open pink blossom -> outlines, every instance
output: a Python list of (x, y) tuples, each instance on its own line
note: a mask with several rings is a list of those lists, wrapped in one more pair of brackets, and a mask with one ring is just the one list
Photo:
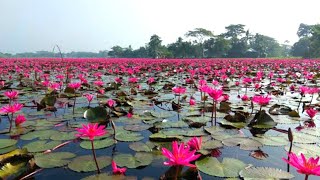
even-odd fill
[(17, 115), (16, 119), (15, 120), (15, 125), (18, 126), (26, 121), (26, 120), (25, 116), (21, 115)]
[(300, 154), (300, 157), (299, 157), (294, 153), (290, 153), (289, 155), (288, 153), (289, 160), (284, 158), (282, 158), (283, 160), (292, 166), (296, 168), (299, 173), (307, 175), (305, 176), (312, 175), (320, 176), (320, 170), (319, 157), (315, 158), (312, 157), (308, 159), (307, 160), (303, 153)]
[(179, 94), (180, 95), (186, 93), (186, 88), (182, 87), (173, 87), (172, 90), (175, 94)]
[(107, 100), (107, 103), (108, 107), (112, 107), (115, 106), (116, 102), (112, 99), (108, 99), (110, 100)]
[(10, 113), (14, 113), (21, 110), (23, 106), (22, 104), (16, 103), (12, 105), (8, 105), (4, 106), (0, 109), (0, 113), (5, 113), (9, 114)]
[(138, 82), (138, 78), (134, 77), (132, 77), (128, 79), (128, 82), (131, 83), (137, 83)]
[(69, 87), (76, 90), (80, 88), (81, 87), (81, 83), (79, 82), (75, 82), (77, 83), (72, 83), (68, 84), (68, 88)]
[(149, 77), (148, 80), (148, 84), (152, 84), (151, 83), (155, 82), (155, 81), (154, 77)]
[(310, 89), (309, 87), (305, 86), (300, 86), (300, 93), (303, 95), (308, 94)]
[(16, 99), (18, 96), (19, 92), (14, 90), (12, 91), (8, 91), (4, 92), (4, 95), (10, 99), (13, 100), (11, 99)]
[(311, 119), (316, 115), (318, 111), (312, 108), (310, 108), (306, 110), (306, 112)]
[(112, 160), (112, 170), (114, 175), (121, 175), (125, 174), (125, 173), (127, 169), (128, 168), (118, 168), (116, 162)]
[(177, 141), (173, 141), (172, 144), (172, 152), (165, 148), (162, 148), (162, 154), (167, 157), (169, 161), (164, 162), (164, 165), (169, 166), (180, 166), (178, 165), (193, 167), (197, 167), (189, 162), (191, 162), (199, 158), (201, 154), (195, 155), (196, 150), (194, 150), (190, 151), (190, 149), (188, 145), (186, 147), (183, 142), (182, 142), (179, 146)]
[(191, 149), (193, 149), (197, 150), (197, 151), (201, 149), (202, 143), (202, 137), (198, 138), (199, 137), (193, 137), (193, 138), (189, 140), (187, 144), (189, 145)]
[(82, 127), (83, 128), (77, 128), (78, 134), (74, 135), (77, 137), (88, 137), (92, 142), (96, 136), (102, 136), (106, 134), (107, 132), (104, 125), (100, 125), (99, 127), (98, 123), (94, 123), (94, 124), (89, 123), (88, 125), (83, 124)]
[(94, 81), (93, 84), (97, 86), (102, 87), (104, 84), (104, 82), (99, 80), (98, 81)]
[(263, 106), (268, 105), (271, 99), (272, 98), (267, 95), (268, 96), (259, 96), (257, 95), (253, 97), (252, 100), (254, 102), (260, 105), (261, 106)]
[(127, 116), (128, 118), (132, 118), (133, 116), (133, 114), (129, 112), (128, 111)]
[(214, 101), (219, 101), (223, 100), (223, 90), (221, 89), (209, 88), (207, 91), (207, 92)]
[(89, 101), (87, 102), (91, 102), (93, 100), (94, 96), (95, 95), (89, 94), (85, 94), (82, 96), (87, 97), (85, 98)]

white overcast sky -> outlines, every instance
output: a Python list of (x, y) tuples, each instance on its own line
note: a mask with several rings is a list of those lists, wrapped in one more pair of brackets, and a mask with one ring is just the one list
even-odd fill
[(132, 45), (133, 49), (145, 45), (153, 34), (160, 36), (164, 44), (172, 43), (180, 36), (184, 38), (184, 34), (188, 31), (199, 27), (214, 31), (214, 35), (224, 32), (224, 27), (231, 24), (244, 24), (253, 33), (258, 33), (273, 37), (281, 43), (288, 39), (291, 45), (298, 40), (296, 33), (300, 23), (313, 24), (320, 23), (320, 0), (0, 0), (0, 52), (7, 52), (12, 53), (43, 50), (51, 51), (55, 44), (59, 45), (63, 52), (78, 51), (90, 51), (97, 52), (101, 50), (109, 49), (114, 45), (125, 47)]

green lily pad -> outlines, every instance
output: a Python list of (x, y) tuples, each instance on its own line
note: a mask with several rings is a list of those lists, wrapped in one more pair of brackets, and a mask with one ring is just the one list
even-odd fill
[(105, 122), (107, 117), (107, 112), (105, 108), (103, 107), (98, 106), (98, 107), (91, 108), (87, 110), (84, 112), (84, 116), (88, 121), (93, 122)]
[(149, 136), (149, 139), (155, 141), (169, 141), (178, 140), (182, 140), (183, 138), (183, 136), (173, 135), (167, 135), (163, 133), (159, 132), (160, 133), (156, 133)]
[(9, 147), (15, 145), (17, 142), (17, 140), (11, 139), (0, 139), (0, 149)]
[(50, 137), (54, 135), (55, 134), (59, 135), (60, 133), (59, 131), (53, 130), (38, 130), (36, 131), (30, 132), (26, 134), (21, 136), (20, 139), (25, 140), (32, 140), (38, 138), (41, 140), (50, 139)]
[(153, 111), (151, 111), (151, 115), (157, 118), (163, 118), (161, 119), (168, 118), (174, 116), (174, 114), (166, 111), (157, 112)]
[(53, 134), (50, 138), (51, 140), (62, 141), (75, 139), (75, 134), (78, 132), (73, 131), (75, 132), (62, 132)]
[(155, 146), (152, 143), (148, 142), (144, 143), (140, 142), (133, 142), (135, 143), (131, 143), (129, 146), (129, 148), (137, 152), (151, 152), (153, 147)]
[(129, 125), (124, 126), (124, 129), (130, 131), (143, 131), (148, 129), (153, 126), (145, 124), (131, 124)]
[[(97, 171), (96, 165), (92, 155), (85, 155), (83, 156), (79, 156), (75, 158), (68, 164), (68, 168), (74, 171), (79, 172), (86, 172)], [(96, 158), (100, 169), (102, 169), (105, 167), (106, 167), (111, 164), (111, 158), (107, 156), (101, 156)]]
[(240, 149), (247, 150), (254, 150), (259, 149), (257, 148), (264, 146), (260, 142), (253, 139), (247, 138), (236, 137), (234, 138), (228, 138), (223, 140), (222, 143), (227, 146), (236, 146), (240, 145)]
[(68, 164), (71, 161), (67, 159), (73, 158), (77, 155), (74, 154), (69, 152), (53, 152), (55, 153), (42, 154), (35, 156), (35, 162), (39, 167), (44, 168), (50, 168), (61, 167)]
[(250, 168), (241, 170), (240, 172), (240, 176), (246, 180), (262, 179), (266, 180), (283, 179), (291, 179), (295, 177), (291, 174), (287, 172), (280, 169), (273, 168), (269, 167), (252, 167)]
[(163, 122), (155, 123), (155, 127), (158, 128), (182, 128), (189, 127), (189, 126), (186, 122), (182, 121), (173, 122), (169, 121), (165, 122)]
[(33, 153), (36, 152), (41, 152), (46, 150), (51, 149), (59, 145), (60, 143), (61, 145), (61, 141), (51, 141), (47, 142), (46, 140), (38, 140), (40, 141), (36, 141), (29, 143), (22, 148), (26, 148), (28, 151), (29, 152)]
[(211, 150), (217, 148), (223, 147), (223, 145), (221, 141), (215, 140), (210, 140), (206, 141), (202, 143), (202, 148), (200, 149), (204, 149)]
[(121, 130), (116, 130), (116, 134), (115, 137), (117, 140), (126, 142), (139, 141), (143, 139), (144, 137), (139, 133), (129, 131)]
[(210, 157), (206, 157), (206, 158), (200, 160), (195, 163), (197, 167), (200, 171), (204, 173), (212, 176), (223, 177), (238, 177), (238, 173), (247, 166), (246, 165), (246, 164), (241, 161), (237, 159), (229, 158), (224, 158), (221, 164), (217, 158)]
[(131, 154), (119, 154), (114, 156), (114, 160), (117, 164), (118, 166), (122, 167), (124, 166), (128, 168), (135, 168), (143, 166), (146, 166), (152, 163), (153, 159), (153, 155), (149, 153), (138, 152), (134, 155), (136, 156), (132, 156)]
[(5, 154), (14, 150), (17, 149), (17, 146), (13, 145), (14, 146), (10, 146), (5, 148), (0, 149), (0, 155), (3, 154)]
[(253, 137), (253, 139), (258, 141), (265, 145), (270, 146), (284, 146), (288, 144), (289, 143), (288, 139), (283, 136), (273, 136), (265, 135), (263, 136)]
[[(98, 140), (94, 140), (94, 147), (95, 149), (99, 149), (106, 148), (111, 146), (115, 143), (114, 141), (116, 140), (109, 138), (105, 138), (107, 139)], [(80, 144), (81, 147), (85, 149), (90, 149), (90, 150), (92, 149), (91, 145), (91, 141), (82, 141)]]
[(242, 122), (231, 122), (224, 119), (223, 118), (220, 122), (222, 125), (227, 126), (232, 126), (232, 127), (240, 129), (246, 127), (246, 123)]
[(248, 126), (250, 127), (259, 128), (267, 129), (275, 127), (278, 124), (272, 119), (273, 118), (264, 111), (266, 110), (261, 110), (263, 111), (260, 111), (255, 115), (253, 119)]

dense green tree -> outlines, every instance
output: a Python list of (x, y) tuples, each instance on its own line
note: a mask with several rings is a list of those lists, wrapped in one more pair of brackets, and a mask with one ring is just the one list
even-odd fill
[(258, 55), (258, 57), (277, 57), (281, 56), (282, 50), (282, 49), (279, 43), (273, 38), (258, 33), (251, 39), (250, 43), (250, 47), (256, 51), (257, 51)]
[(117, 46), (114, 46), (110, 49), (112, 50), (108, 52), (108, 55), (112, 57), (122, 57), (124, 49), (120, 46), (116, 45)]
[(301, 37), (303, 38), (300, 38), (298, 42), (294, 43), (293, 47), (292, 45), (291, 54), (292, 56), (305, 57), (305, 58), (310, 56), (310, 51), (309, 53), (310, 47), (310, 38), (306, 37)]
[(312, 34), (310, 38), (310, 56), (314, 58), (319, 58), (320, 56), (320, 24), (317, 24), (312, 26), (312, 31), (311, 35)]
[(204, 52), (205, 51), (203, 46), (203, 42), (205, 38), (209, 38), (214, 36), (212, 31), (207, 30), (203, 28), (196, 28), (192, 31), (188, 31), (185, 35), (187, 37), (192, 37), (197, 39), (199, 41), (195, 41), (195, 43), (198, 43), (200, 48), (202, 57), (205, 57)]
[(153, 58), (157, 58), (161, 57), (161, 53), (162, 45), (161, 46), (162, 41), (160, 37), (158, 35), (154, 34), (155, 35), (152, 35), (148, 44), (148, 48), (149, 56)]

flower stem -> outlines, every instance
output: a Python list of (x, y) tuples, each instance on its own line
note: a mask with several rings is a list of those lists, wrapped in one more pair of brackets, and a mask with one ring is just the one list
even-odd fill
[(76, 94), (74, 94), (74, 98), (73, 111), (73, 115), (75, 111), (76, 98)]
[(310, 175), (306, 174), (305, 176), (305, 180), (308, 180), (308, 176)]
[(301, 97), (297, 108), (297, 112), (299, 112), (299, 108), (302, 100), (303, 95), (301, 93)]
[(94, 147), (93, 140), (91, 140), (92, 151), (94, 159), (97, 169), (98, 174), (100, 174), (100, 169), (98, 165), (97, 158), (96, 160), (96, 155)]
[(13, 117), (13, 113), (12, 112), (11, 117), (11, 119), (8, 114), (8, 116), (10, 125), (9, 128), (9, 134), (11, 132), (12, 126)]

